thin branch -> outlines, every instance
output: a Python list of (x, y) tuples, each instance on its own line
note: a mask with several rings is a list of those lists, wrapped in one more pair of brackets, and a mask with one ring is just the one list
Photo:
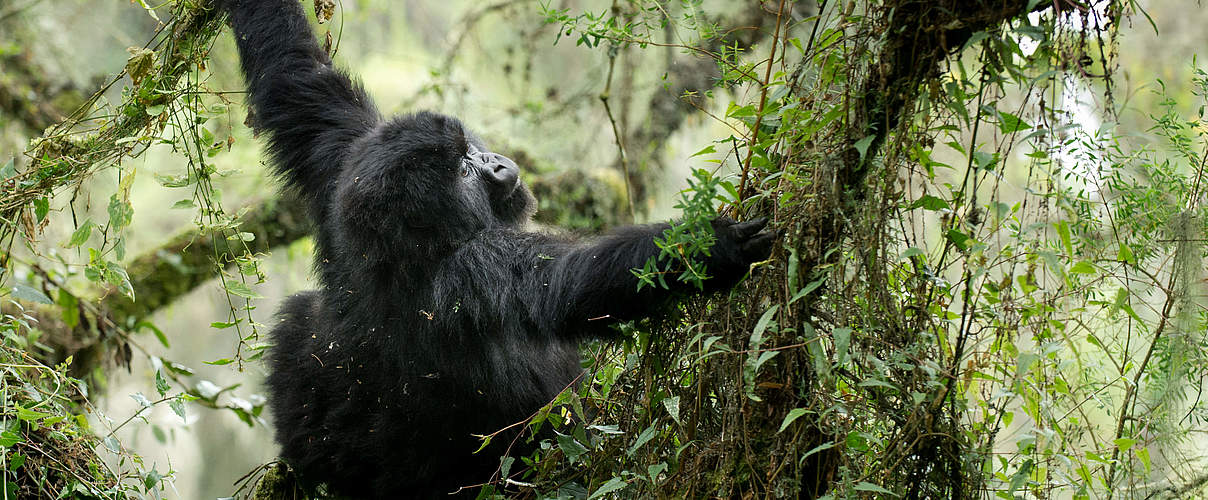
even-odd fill
[(633, 200), (633, 193), (628, 159), (625, 152), (624, 139), (618, 128), (617, 122), (610, 105), (611, 89), (618, 48), (615, 46), (610, 49), (609, 56), (609, 68), (605, 88), (599, 96), (604, 107), (613, 132), (618, 151), (618, 157), (621, 163), (626, 187), (626, 198), (631, 222), (636, 222), (636, 215)]

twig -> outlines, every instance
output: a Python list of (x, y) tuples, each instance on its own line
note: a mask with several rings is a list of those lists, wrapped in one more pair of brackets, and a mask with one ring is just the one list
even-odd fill
[(609, 68), (605, 88), (599, 97), (604, 107), (613, 132), (618, 151), (619, 158), (622, 166), (626, 189), (626, 198), (631, 222), (636, 222), (628, 159), (625, 150), (623, 138), (620, 132), (614, 115), (610, 106), (611, 88), (618, 49), (615, 45), (609, 50)]
[(761, 82), (761, 91), (759, 105), (748, 146), (746, 158), (743, 163), (735, 209), (737, 213), (738, 206), (745, 198), (749, 173), (766, 105), (768, 90), (770, 85), (772, 69), (776, 60), (776, 52), (779, 41), (785, 1), (781, 0), (777, 13), (776, 25), (771, 47), (767, 61), (764, 78)]

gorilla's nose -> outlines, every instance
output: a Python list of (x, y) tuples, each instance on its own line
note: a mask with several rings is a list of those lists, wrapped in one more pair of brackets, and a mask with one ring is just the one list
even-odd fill
[(519, 170), (516, 164), (511, 160), (505, 156), (495, 153), (485, 152), (480, 154), (480, 165), (487, 179), (498, 187), (507, 190), (514, 188), (518, 182), (519, 174)]

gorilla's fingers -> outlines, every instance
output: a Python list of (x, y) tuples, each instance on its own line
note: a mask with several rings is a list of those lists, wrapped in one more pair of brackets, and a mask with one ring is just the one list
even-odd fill
[(745, 222), (734, 224), (732, 227), (738, 238), (744, 240), (750, 238), (760, 232), (766, 225), (768, 220), (765, 216)]
[(770, 255), (773, 244), (777, 238), (777, 232), (773, 231), (767, 231), (756, 235), (745, 242), (742, 246), (742, 252), (745, 258), (751, 261), (759, 261), (766, 260)]

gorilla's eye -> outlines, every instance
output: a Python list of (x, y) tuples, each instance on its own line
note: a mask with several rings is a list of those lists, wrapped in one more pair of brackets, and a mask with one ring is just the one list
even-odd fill
[(470, 171), (470, 169), (468, 165), (463, 162), (460, 167), (459, 172), (460, 177), (465, 177), (469, 175)]

